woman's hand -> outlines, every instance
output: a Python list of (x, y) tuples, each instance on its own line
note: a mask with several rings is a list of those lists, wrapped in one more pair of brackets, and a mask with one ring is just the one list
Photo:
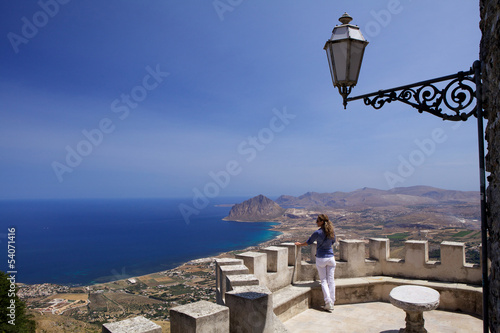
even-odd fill
[(298, 242), (295, 242), (295, 245), (298, 246), (304, 246), (308, 244), (306, 242), (302, 243)]

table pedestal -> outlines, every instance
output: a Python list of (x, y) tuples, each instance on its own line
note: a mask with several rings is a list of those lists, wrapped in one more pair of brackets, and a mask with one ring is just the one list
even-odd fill
[(406, 327), (400, 330), (400, 333), (427, 333), (427, 331), (424, 327), (424, 323), (423, 312), (435, 309), (439, 304), (440, 294), (435, 290), (430, 288), (417, 286), (400, 286), (395, 288), (391, 291), (389, 296), (391, 304), (406, 311)]
[(425, 320), (424, 320), (423, 316), (423, 312), (407, 311), (406, 312), (406, 328), (402, 329), (400, 329), (400, 333), (427, 333), (427, 331), (424, 327)]

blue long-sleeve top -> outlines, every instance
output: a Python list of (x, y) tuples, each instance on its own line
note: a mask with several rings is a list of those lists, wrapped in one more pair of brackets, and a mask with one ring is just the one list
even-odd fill
[(322, 229), (320, 228), (313, 233), (307, 241), (307, 244), (311, 245), (315, 241), (317, 242), (317, 246), (316, 257), (321, 258), (326, 258), (334, 256), (333, 249), (332, 247), (336, 240), (336, 236), (332, 239), (326, 237), (326, 236)]

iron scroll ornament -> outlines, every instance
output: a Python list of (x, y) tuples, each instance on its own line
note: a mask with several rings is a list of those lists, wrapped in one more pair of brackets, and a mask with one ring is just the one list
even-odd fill
[[(366, 106), (370, 105), (376, 109), (380, 109), (385, 104), (394, 101), (399, 101), (409, 105), (416, 109), (421, 113), (427, 112), (439, 117), (444, 120), (459, 121), (465, 121), (473, 115), (477, 118), (480, 188), (481, 216), (481, 227), (482, 259), (481, 263), (482, 271), (482, 286), (483, 332), (489, 332), (489, 310), (490, 304), (488, 298), (490, 294), (488, 260), (488, 221), (487, 212), (485, 162), (483, 119), (487, 119), (487, 114), (483, 108), (482, 85), (481, 72), (483, 65), (480, 60), (476, 60), (470, 70), (466, 72), (460, 72), (447, 76), (386, 90), (349, 98), (343, 95), (345, 109), (348, 101), (363, 99)], [(449, 81), (443, 89), (439, 89), (434, 83), (442, 82)], [(449, 109), (444, 113), (442, 107)]]
[[(348, 98), (347, 101), (363, 99), (364, 103), (376, 109), (382, 108), (386, 103), (390, 103), (396, 101), (402, 102), (418, 110), (419, 113), (427, 112), (432, 114), (445, 120), (456, 121), (465, 121), (471, 116), (476, 114), (476, 103), (473, 103), (476, 97), (475, 82), (472, 69), (467, 72), (460, 72), (456, 74), (387, 90), (381, 90), (377, 92), (356, 97)], [(433, 83), (447, 81), (451, 80), (444, 88), (440, 89)]]

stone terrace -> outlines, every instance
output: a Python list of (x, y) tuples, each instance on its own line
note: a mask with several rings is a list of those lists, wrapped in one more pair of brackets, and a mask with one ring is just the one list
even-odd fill
[[(383, 302), (371, 302), (367, 303), (362, 303), (341, 305), (335, 306), (335, 310), (331, 313), (314, 309), (309, 309), (284, 322), (285, 326), (290, 333), (314, 333), (318, 332), (325, 333), (398, 333), (400, 328), (405, 327), (405, 313), (391, 304)], [(452, 333), (461, 333), (482, 332), (482, 320), (472, 315), (436, 310), (424, 313), (425, 321), (425, 326), (428, 332)]]

